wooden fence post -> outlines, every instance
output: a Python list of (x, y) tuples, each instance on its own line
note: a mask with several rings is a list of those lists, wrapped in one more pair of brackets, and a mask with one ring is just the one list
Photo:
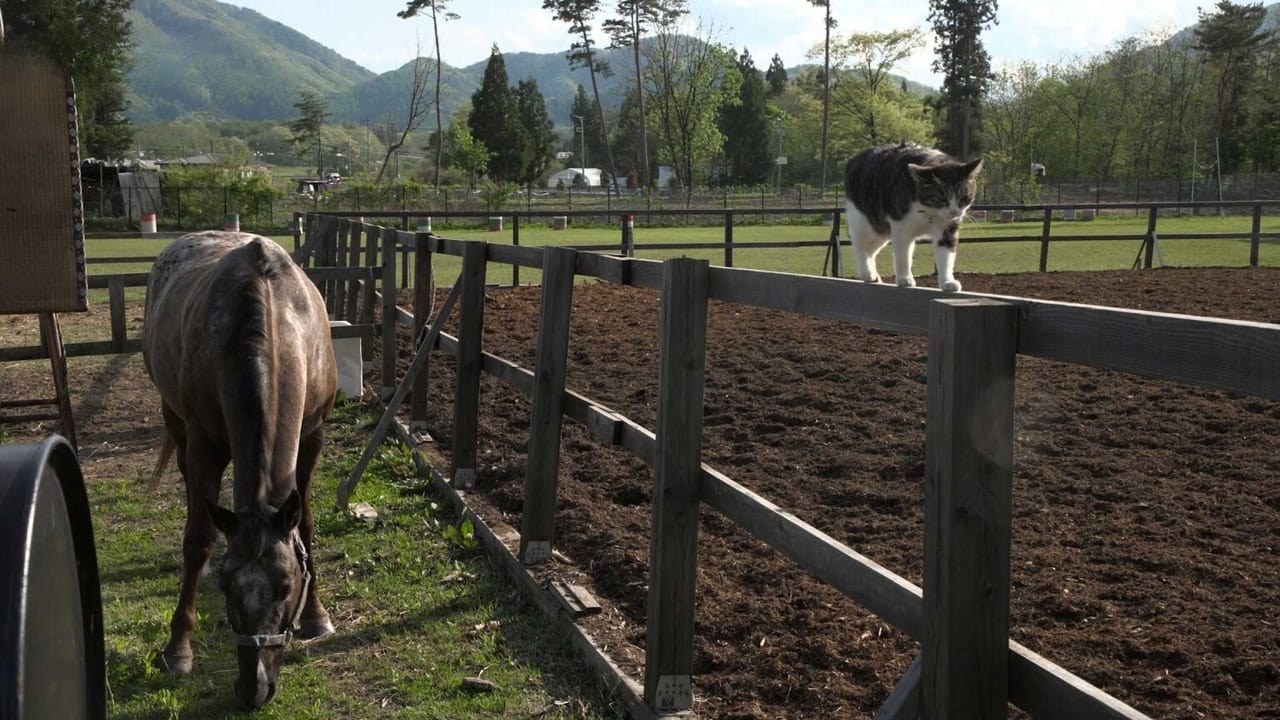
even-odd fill
[[(330, 260), (329, 265), (340, 268), (344, 265), (347, 254), (348, 242), (351, 231), (351, 221), (342, 218), (339, 222), (339, 230), (336, 236), (336, 244), (335, 251)], [(335, 278), (330, 285), (332, 296), (330, 303), (330, 317), (336, 319), (342, 318), (345, 314), (345, 301), (347, 293), (347, 280), (342, 278)]]
[(482, 365), (482, 340), (487, 252), (487, 243), (480, 241), (465, 242), (463, 253), (460, 326), (456, 378), (452, 481), (455, 488), (470, 488), (475, 483), (478, 428), (479, 394)]
[(832, 227), (829, 236), (829, 244), (832, 260), (832, 277), (838, 278), (843, 276), (840, 248), (840, 211), (834, 211), (832, 215)]
[(552, 549), (562, 422), (576, 252), (565, 248), (547, 248), (543, 253), (542, 293), (534, 379), (519, 557), (524, 564), (533, 564), (548, 559)]
[[(358, 320), (358, 307), (360, 295), (360, 282), (350, 278), (345, 299), (345, 314), (343, 319), (352, 324), (356, 324)], [(350, 237), (349, 252), (346, 262), (347, 267), (354, 268), (360, 266), (360, 253), (363, 224), (352, 221), (350, 225)]]
[(124, 353), (127, 339), (127, 327), (125, 313), (125, 291), (124, 278), (118, 275), (108, 276), (109, 302), (109, 308), (111, 331), (112, 353)]
[[(414, 266), (414, 322), (413, 335), (416, 343), (421, 341), (421, 335), (430, 318), (434, 303), (435, 279), (432, 261), (432, 249), (429, 235), (425, 233), (417, 233), (415, 237)], [(414, 379), (410, 404), (410, 429), (415, 432), (424, 431), (427, 417), (427, 400), (429, 380), (429, 362), (425, 361)]]
[(396, 267), (396, 230), (392, 228), (381, 228), (380, 235), (382, 262), (382, 306), (381, 310), (382, 344), (382, 372), (380, 398), (384, 403), (394, 395), (396, 383), (397, 340)]
[(1047, 272), (1047, 263), (1049, 251), (1052, 217), (1052, 208), (1045, 207), (1043, 211), (1043, 215), (1039, 264), (1039, 272)]
[(1145, 241), (1143, 264), (1144, 269), (1149, 269), (1153, 268), (1155, 246), (1157, 239), (1156, 229), (1158, 213), (1158, 207), (1149, 207), (1147, 231)]
[[(513, 214), (512, 219), (512, 245), (517, 248), (520, 244), (519, 236), (520, 234), (520, 220), (518, 214)], [(512, 263), (512, 287), (519, 287), (519, 264)]]
[(660, 379), (651, 539), (644, 697), (649, 707), (660, 713), (691, 709), (699, 489), (709, 268), (706, 260), (680, 258), (665, 260), (660, 321)]
[(1018, 312), (1014, 305), (986, 299), (949, 299), (935, 301), (931, 306), (929, 328), (925, 492), (925, 558), (923, 598), (921, 717), (927, 720), (950, 718), (990, 720), (1007, 717), (1008, 685), (1008, 641), (1014, 390)]
[[(375, 227), (365, 224), (361, 221), (364, 231), (366, 244), (364, 265), (371, 268), (378, 267), (379, 253), (378, 249), (380, 234)], [(366, 284), (364, 295), (361, 301), (360, 323), (374, 323), (374, 310), (376, 303), (376, 292), (375, 288), (377, 277)], [(365, 360), (372, 360), (373, 343), (366, 343), (363, 353)]]
[(733, 215), (732, 211), (724, 213), (724, 267), (733, 267), (733, 234), (734, 230)]
[(1262, 204), (1255, 204), (1253, 208), (1251, 232), (1250, 245), (1250, 266), (1255, 267), (1259, 264), (1259, 256), (1262, 210)]

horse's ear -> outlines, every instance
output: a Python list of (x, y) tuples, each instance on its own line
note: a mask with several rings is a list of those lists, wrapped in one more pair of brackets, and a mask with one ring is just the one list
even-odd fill
[(215, 526), (224, 536), (228, 538), (233, 537), (236, 524), (236, 518), (234, 513), (204, 498), (203, 502)]
[(282, 533), (287, 533), (297, 528), (301, 522), (302, 502), (301, 495), (295, 487), (290, 493), (288, 497), (281, 507), (276, 516), (277, 529)]

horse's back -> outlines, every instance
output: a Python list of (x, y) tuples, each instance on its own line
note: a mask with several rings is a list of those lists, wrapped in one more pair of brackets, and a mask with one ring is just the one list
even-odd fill
[(216, 392), (217, 370), (262, 350), (246, 340), (246, 327), (267, 322), (275, 327), (264, 335), (283, 348), (294, 364), (286, 370), (302, 376), (323, 390), (326, 378), (335, 372), (324, 302), (317, 289), (280, 246), (266, 237), (246, 233), (211, 231), (180, 236), (157, 256), (149, 276), (142, 337), (144, 362), (164, 401), (182, 416), (192, 394)]

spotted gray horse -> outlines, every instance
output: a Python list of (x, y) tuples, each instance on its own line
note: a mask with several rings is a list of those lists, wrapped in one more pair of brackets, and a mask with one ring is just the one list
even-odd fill
[[(274, 698), (284, 647), (292, 637), (315, 638), (334, 632), (330, 618), (316, 593), (310, 484), (321, 447), (323, 423), (336, 398), (337, 376), (324, 300), (299, 266), (273, 240), (246, 233), (202, 231), (177, 238), (156, 259), (149, 276), (142, 338), (144, 363), (160, 394), (164, 419), (186, 488), (187, 506), (180, 596), (171, 623), (171, 636), (156, 664), (178, 675), (192, 672), (191, 636), (196, 620), (196, 587), (219, 530), (228, 542), (218, 579), (226, 600), (226, 617), (237, 646), (236, 696), (245, 707), (258, 708)], [(233, 510), (218, 506), (223, 472), (231, 462)]]

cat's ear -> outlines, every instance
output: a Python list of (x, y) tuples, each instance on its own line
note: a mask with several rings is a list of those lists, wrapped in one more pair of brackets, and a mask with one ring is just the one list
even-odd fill
[(929, 176), (929, 166), (911, 163), (906, 166), (910, 175), (918, 184), (924, 182)]
[(979, 158), (964, 165), (963, 168), (966, 176), (973, 177), (979, 173), (983, 164), (983, 158)]

